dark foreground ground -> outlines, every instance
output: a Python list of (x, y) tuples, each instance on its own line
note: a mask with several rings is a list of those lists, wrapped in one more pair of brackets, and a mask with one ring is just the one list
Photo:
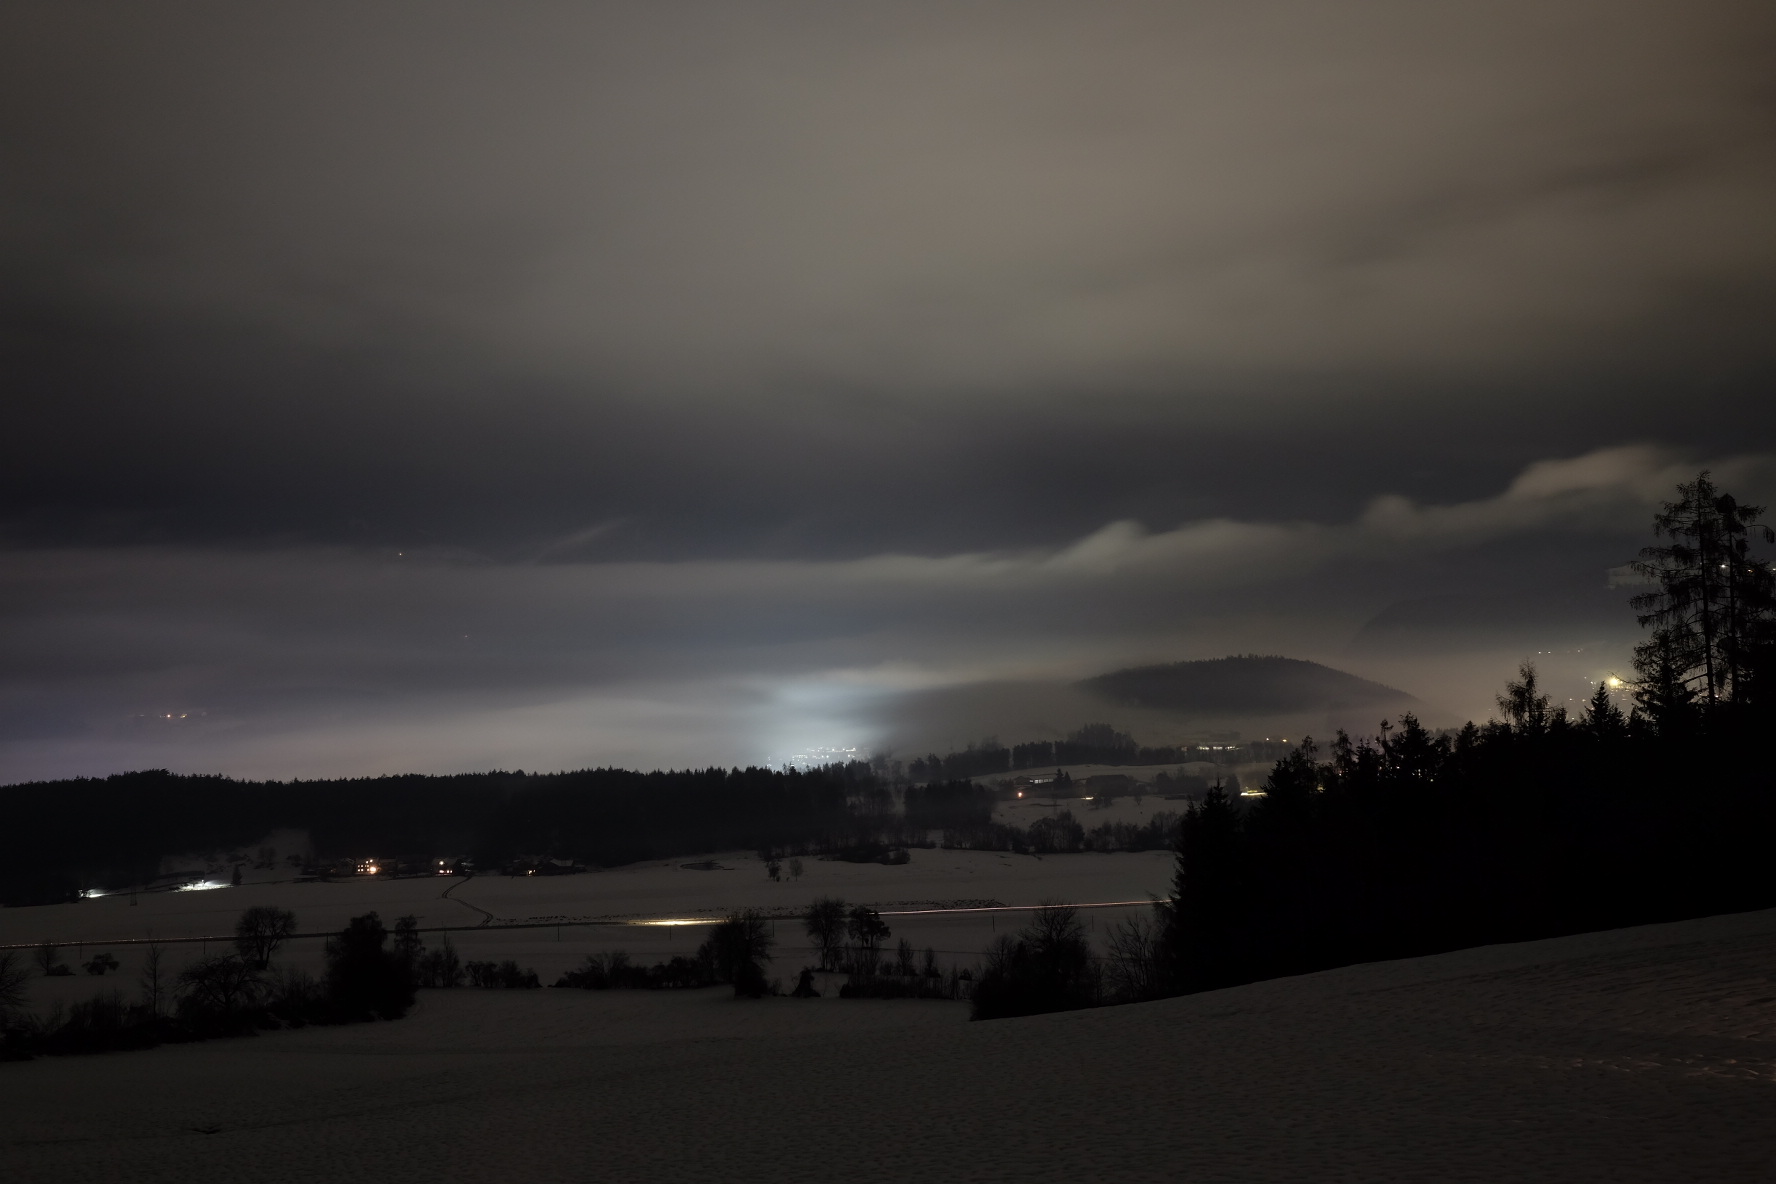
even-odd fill
[(140, 1053), (0, 1065), (0, 1177), (8, 1181), (837, 1180), (1776, 1181), (1776, 912), (1760, 912), (1377, 964), (1139, 1006), (971, 1025), (954, 1003), (767, 1000), (741, 1003), (715, 993), (427, 992), (412, 1018), (393, 1024), (298, 1032)]

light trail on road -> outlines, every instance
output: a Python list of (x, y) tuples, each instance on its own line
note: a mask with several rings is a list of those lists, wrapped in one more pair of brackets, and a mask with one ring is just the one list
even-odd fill
[[(446, 933), (581, 927), (675, 927), (719, 924), (729, 913), (725, 911), (705, 916), (565, 918), (561, 919), (491, 920), (480, 924), (419, 927), (417, 933)], [(1148, 898), (1139, 900), (1087, 902), (1049, 902), (1045, 904), (967, 906), (877, 910), (881, 917), (900, 917), (1033, 912), (1045, 907), (1096, 909), (1151, 905), (1162, 902)], [(50, 939), (58, 947), (128, 946), (157, 944), (230, 943), (236, 939), (234, 933), (188, 937), (154, 937), (99, 939), (82, 938)], [(286, 941), (338, 937), (336, 929), (294, 933)], [(801, 920), (807, 915), (803, 912), (778, 912), (759, 910), (765, 920)], [(0, 944), (0, 950), (31, 950), (43, 944), (41, 939), (32, 942)], [(453, 897), (452, 901), (482, 912), (478, 907)]]

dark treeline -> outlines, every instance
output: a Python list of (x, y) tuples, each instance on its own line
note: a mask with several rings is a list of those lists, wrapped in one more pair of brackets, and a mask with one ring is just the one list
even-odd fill
[(941, 829), (966, 830), (991, 824), (994, 798), (966, 779), (908, 787), (904, 795), (906, 825), (910, 828), (920, 830)]
[(1065, 854), (1091, 851), (1104, 852), (1162, 850), (1173, 847), (1180, 815), (1164, 811), (1153, 814), (1145, 823), (1106, 822), (1088, 826), (1067, 809), (1057, 813), (1039, 818), (1024, 827), (988, 822), (971, 826), (948, 828), (942, 832), (941, 846), (954, 849), (1007, 851), (1022, 854)]
[[(277, 828), (307, 831), (321, 865), (345, 859), (469, 858), (481, 869), (496, 869), (520, 859), (562, 859), (601, 867), (701, 851), (750, 849), (876, 858), (895, 848), (932, 845), (1025, 852), (1152, 849), (1169, 843), (1151, 827), (1083, 826), (1067, 816), (1022, 828), (992, 823), (995, 793), (965, 779), (1010, 763), (1012, 750), (989, 746), (912, 763), (910, 779), (895, 762), (855, 762), (806, 771), (751, 769), (640, 773), (617, 768), (535, 775), (522, 771), (279, 782), (257, 782), (160, 770), (0, 787), (0, 905), (68, 901), (85, 889), (110, 890), (149, 883), (165, 857), (243, 850)], [(1018, 745), (1019, 760), (1042, 766), (1071, 763), (1142, 764), (1220, 756), (1226, 751), (1143, 748), (1108, 725), (1090, 725), (1066, 741)], [(1201, 791), (1196, 779), (1183, 778), (1176, 788)], [(955, 765), (955, 777), (934, 775)]]
[(1637, 567), (1657, 587), (1632, 602), (1651, 635), (1636, 651), (1632, 710), (1626, 716), (1602, 683), (1580, 717), (1550, 706), (1528, 665), (1499, 698), (1500, 719), (1435, 736), (1408, 716), (1373, 740), (1355, 741), (1341, 733), (1323, 754), (1308, 746), (1276, 764), (1261, 798), (1247, 809), (1219, 791), (1186, 810), (1170, 922), (1177, 990), (1202, 989), (1361, 961), (1776, 905), (1770, 840), (1776, 829), (1776, 583), (1769, 564), (1749, 554), (1759, 511), (1717, 491), (1703, 474), (1657, 517), (1656, 529), (1671, 545), (1646, 548)]
[(1089, 764), (1120, 766), (1144, 766), (1198, 762), (1224, 763), (1234, 761), (1277, 759), (1289, 748), (1288, 744), (1261, 741), (1238, 745), (1142, 746), (1131, 736), (1106, 723), (1085, 725), (1062, 740), (1035, 741), (1006, 746), (993, 737), (969, 744), (964, 750), (940, 756), (934, 753), (907, 763), (904, 776), (914, 784), (1004, 774), (1022, 770)]
[(311, 871), (375, 855), (387, 874), (428, 870), (430, 858), (468, 859), (480, 871), (552, 869), (547, 861), (603, 866), (698, 852), (752, 848), (769, 858), (818, 855), (857, 861), (906, 862), (906, 848), (935, 846), (1028, 853), (1152, 850), (1170, 846), (1174, 815), (1162, 815), (1149, 823), (1081, 823), (1067, 810), (1022, 827), (991, 821), (998, 792), (965, 780), (910, 786), (899, 792), (862, 761), (805, 772), (748, 770), (645, 774), (616, 770), (540, 775), (510, 773), (277, 783), (148, 771), (98, 779), (26, 784), (0, 789), (0, 807), (15, 824), (0, 831), (0, 903), (15, 905), (71, 900), (85, 889), (112, 890), (150, 883), (165, 856), (243, 850), (275, 828), (306, 830), (317, 854)]
[[(1002, 792), (965, 780), (909, 785), (902, 793), (904, 813), (894, 813), (891, 794), (879, 784), (854, 796), (853, 802), (861, 807), (853, 815), (850, 828), (835, 841), (786, 844), (760, 853), (767, 858), (784, 855), (821, 854), (842, 859), (904, 863), (906, 847), (1004, 851), (1025, 854), (1163, 850), (1173, 845), (1179, 815), (1161, 811), (1144, 823), (1104, 822), (1089, 826), (1065, 808), (1021, 826), (993, 821), (993, 812)], [(1115, 793), (1098, 787), (1094, 805), (1108, 805)], [(1163, 784), (1185, 787), (1185, 782), (1167, 782)]]
[[(794, 988), (786, 993), (800, 999), (822, 996), (815, 974), (839, 974), (847, 978), (838, 991), (840, 998), (917, 998), (954, 1000), (968, 997), (973, 973), (951, 965), (946, 975), (933, 948), (925, 948), (922, 959), (904, 936), (892, 951), (886, 945), (893, 932), (876, 909), (829, 896), (814, 900), (801, 920), (819, 959), (818, 968), (804, 965)], [(588, 953), (583, 963), (562, 975), (553, 986), (598, 991), (684, 989), (731, 985), (736, 997), (754, 998), (785, 993), (783, 980), (767, 979), (765, 968), (772, 960), (776, 940), (771, 923), (758, 911), (742, 910), (727, 914), (691, 957), (677, 955), (649, 966), (631, 960), (623, 950)]]
[[(111, 1052), (251, 1034), (264, 1030), (399, 1019), (413, 1006), (418, 969), (425, 954), (414, 916), (400, 918), (391, 936), (375, 912), (356, 917), (326, 944), (326, 975), (319, 980), (304, 971), (274, 966), (274, 956), (297, 928), (294, 913), (258, 905), (244, 911), (236, 925), (235, 952), (206, 955), (175, 967), (165, 946), (149, 944), (141, 966), (134, 999), (116, 987), (79, 1002), (32, 1015), (25, 1007), (25, 983), (36, 975), (69, 974), (54, 945), (45, 941), (33, 953), (34, 968), (15, 951), (0, 951), (0, 1061), (30, 1059), (36, 1056)], [(106, 968), (87, 967), (95, 975), (118, 969), (114, 958)]]
[(1499, 719), (1435, 735), (1409, 715), (1364, 741), (1339, 733), (1323, 753), (1309, 743), (1276, 762), (1259, 798), (1241, 800), (1216, 787), (1188, 806), (1178, 829), (1173, 894), (1148, 917), (1123, 922), (1110, 935), (1109, 956), (1097, 960), (1068, 910), (1050, 910), (1028, 929), (997, 943), (974, 999), (978, 1019), (1199, 991), (1364, 961), (1414, 956), (1472, 946), (1776, 906), (1771, 843), (1776, 824), (1776, 573), (1749, 552), (1751, 539), (1776, 536), (1703, 474), (1654, 520), (1669, 544), (1644, 549), (1638, 569), (1657, 588), (1632, 600), (1649, 637), (1636, 651), (1631, 710), (1623, 712), (1606, 680), (1577, 717), (1549, 704), (1528, 664), (1498, 698)]
[(642, 773), (611, 769), (551, 774), (495, 773), (442, 776), (413, 775), (337, 781), (254, 782), (153, 771), (0, 787), (0, 903), (15, 904), (71, 899), (82, 887), (126, 887), (152, 879), (163, 856), (245, 847), (277, 827), (308, 830), (317, 851), (328, 857), (409, 855), (468, 856), (488, 868), (524, 855), (560, 856), (606, 866), (687, 852), (845, 841), (892, 801), (864, 764), (802, 772), (756, 769)]
[(1175, 895), (1181, 988), (1198, 989), (1344, 964), (1776, 904), (1768, 843), (1776, 812), (1768, 770), (1767, 725), (1714, 717), (1706, 728), (1678, 730), (1627, 720), (1602, 692), (1582, 717), (1570, 720), (1535, 692), (1533, 670), (1525, 669), (1506, 720), (1465, 728), (1453, 738), (1433, 736), (1409, 716), (1371, 743), (1339, 736), (1321, 762), (1311, 749), (1277, 765), (1261, 799), (1243, 811), (1218, 790), (1185, 812)]
[(595, 952), (555, 982), (555, 987), (590, 990), (631, 989), (645, 990), (702, 988), (719, 985), (731, 985), (737, 998), (760, 998), (767, 994), (782, 994), (781, 983), (765, 978), (765, 967), (771, 962), (776, 941), (771, 923), (755, 909), (732, 912), (716, 925), (692, 957), (678, 955), (650, 966), (631, 962), (623, 951)]

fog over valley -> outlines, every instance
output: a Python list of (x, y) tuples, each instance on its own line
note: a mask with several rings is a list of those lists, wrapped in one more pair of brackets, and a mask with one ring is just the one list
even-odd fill
[(0, 22), (0, 296), (10, 419), (0, 452), (0, 780), (157, 768), (273, 776), (486, 768), (773, 763), (809, 745), (913, 748), (1092, 721), (1004, 710), (915, 727), (934, 689), (1079, 679), (1130, 666), (1258, 652), (1315, 661), (1408, 691), (1441, 726), (1486, 714), (1500, 678), (1538, 654), (1565, 698), (1624, 664), (1634, 629), (1605, 575), (1634, 557), (1650, 506), (1704, 464), (1749, 501), (1771, 497), (1772, 125), (1766, 82), (1772, 20), (1757, 5), (1563, 2), (1460, 9), (1389, 2), (1335, 15), (1319, 5), (900, 6), (833, 13), (794, 3), (656, 11), (580, 4), (82, 8), (19, 3)]

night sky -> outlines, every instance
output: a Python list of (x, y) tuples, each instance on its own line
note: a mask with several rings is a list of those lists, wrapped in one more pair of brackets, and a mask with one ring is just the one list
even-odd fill
[(939, 747), (973, 738), (969, 719), (914, 727), (917, 693), (985, 680), (1073, 679), (1134, 663), (1256, 652), (1315, 659), (1417, 694), (1435, 724), (1482, 716), (1517, 661), (1536, 657), (1562, 695), (1626, 664), (1637, 629), (1608, 572), (1649, 541), (1650, 511), (1701, 466), (1747, 500), (1776, 500), (1776, 6), (1762, 2), (883, 4), (13, 3), (0, 11), (0, 782), (151, 767), (274, 777), (468, 769), (776, 763), (807, 746)]

